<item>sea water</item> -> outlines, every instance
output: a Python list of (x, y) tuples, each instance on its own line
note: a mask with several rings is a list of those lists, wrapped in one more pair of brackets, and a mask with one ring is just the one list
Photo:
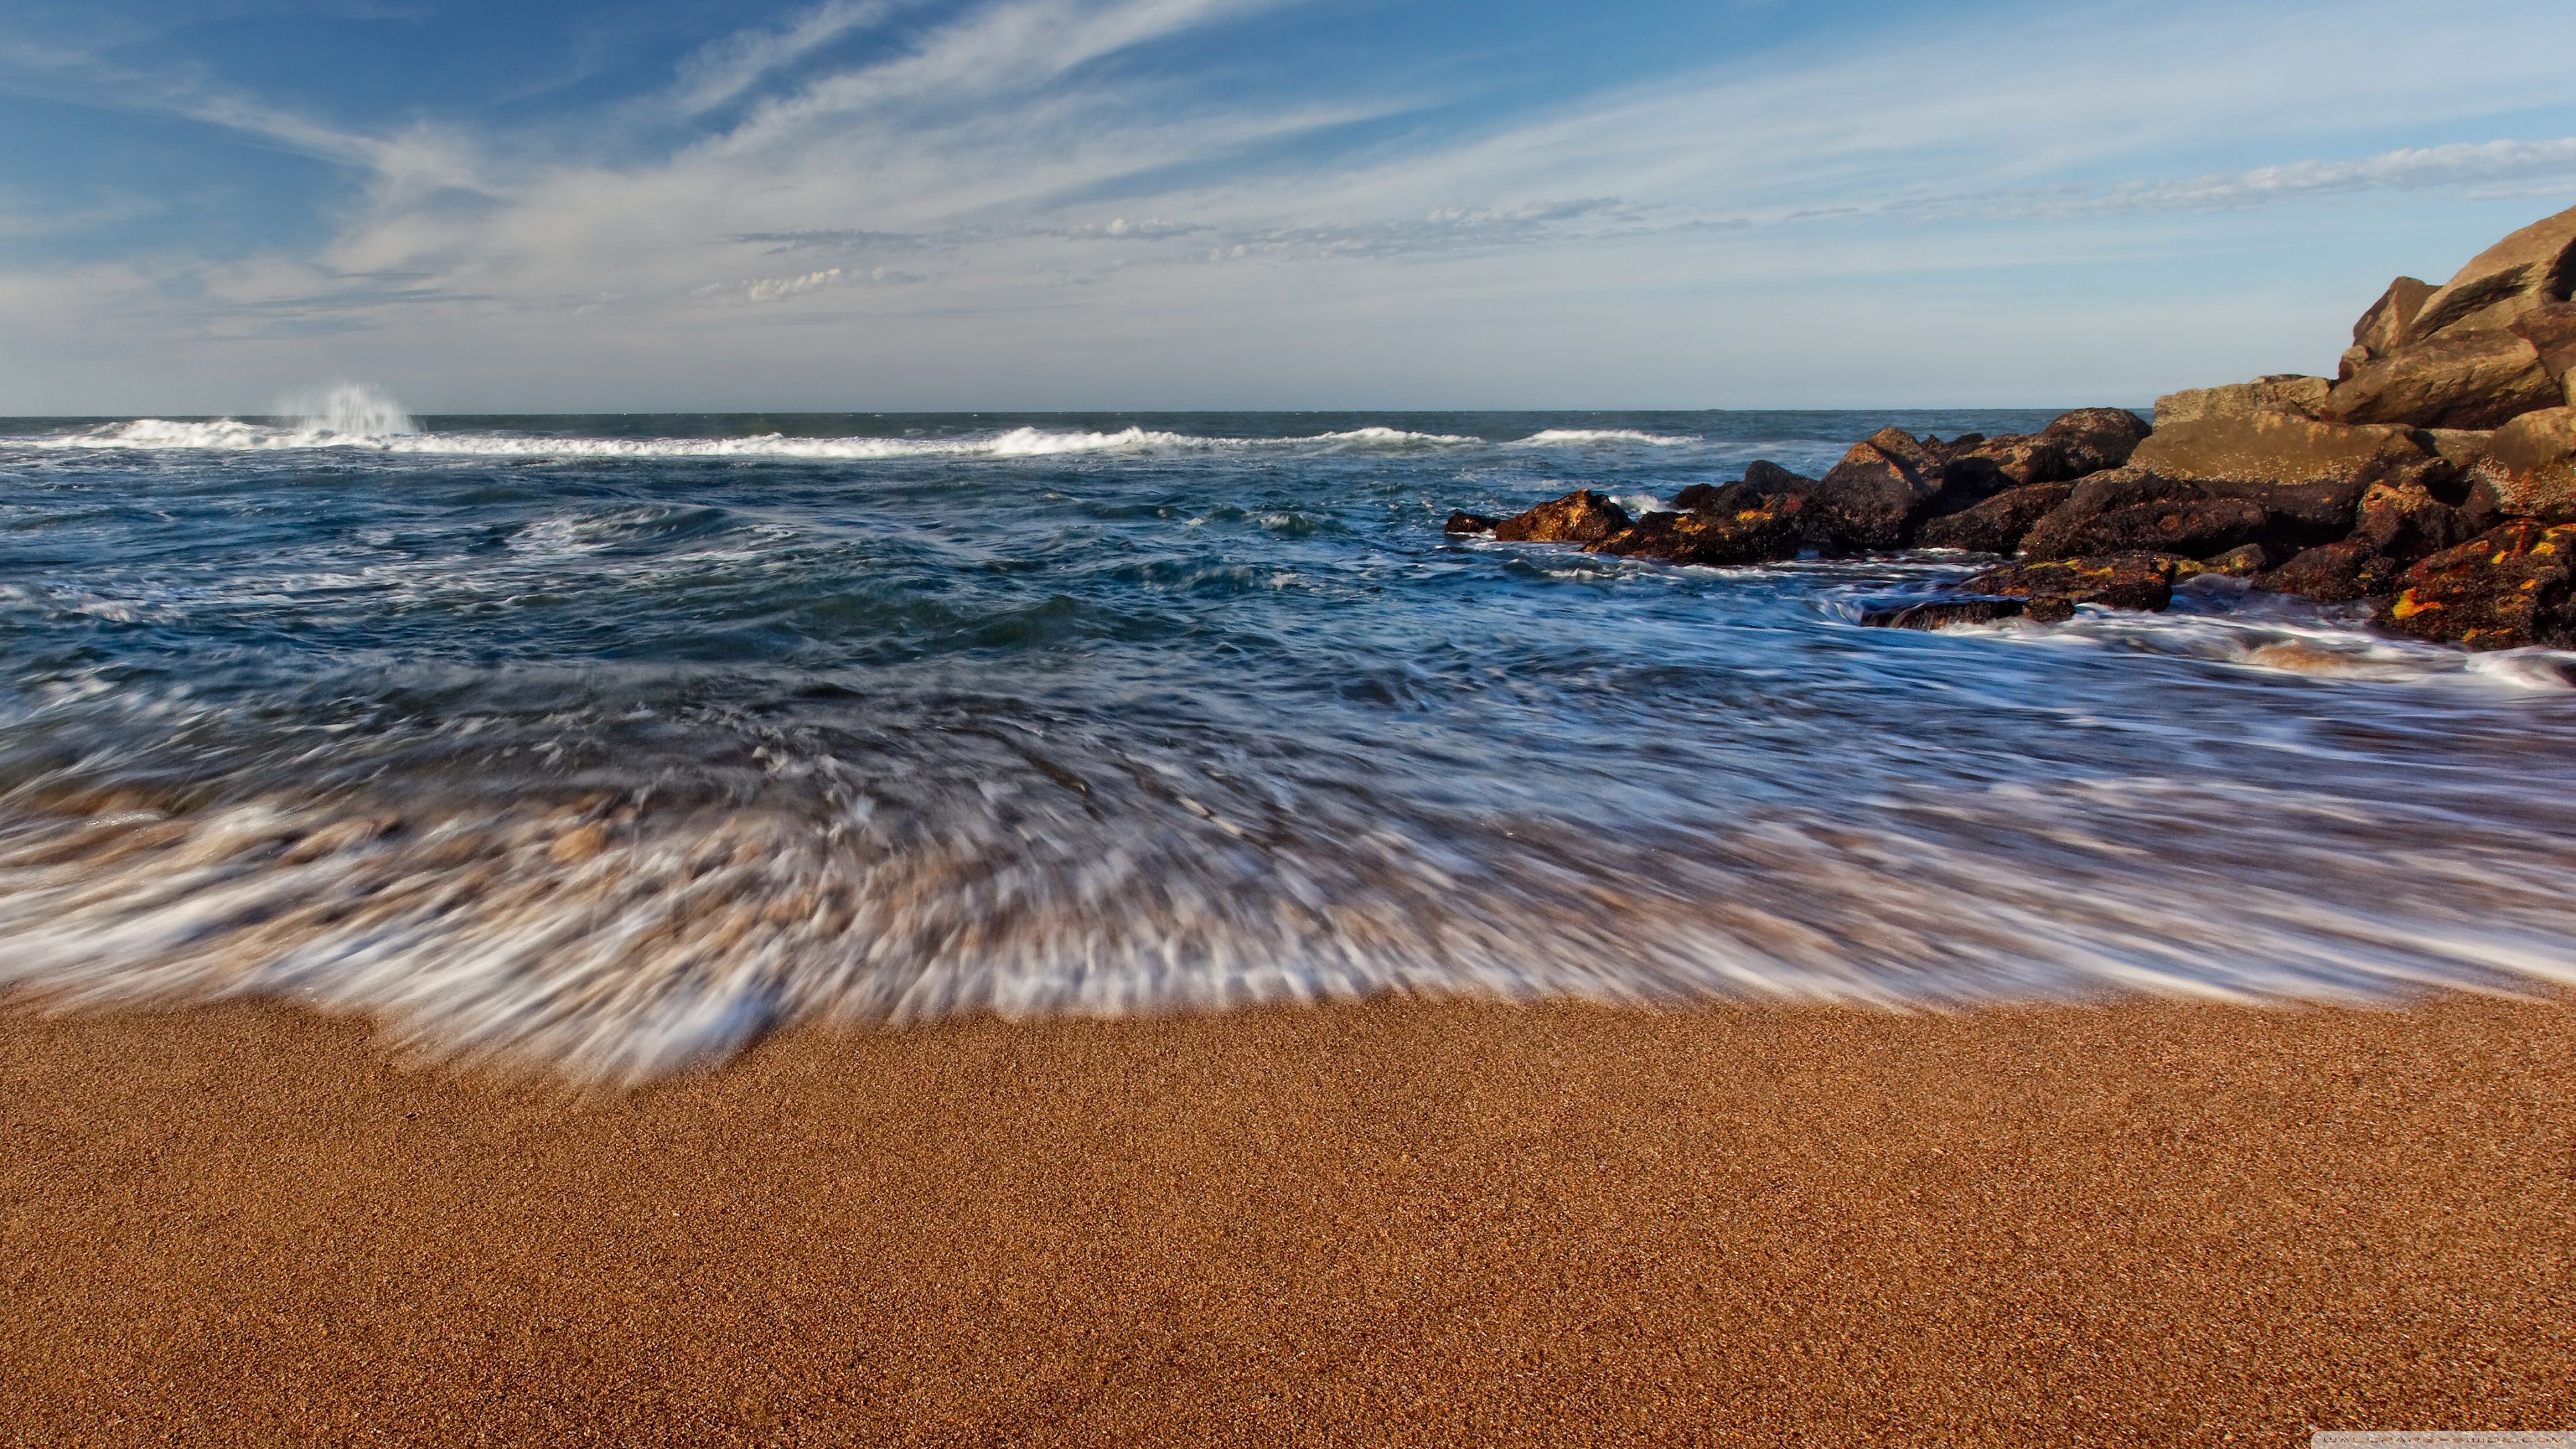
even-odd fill
[(2153, 992), (2278, 1001), (2384, 997), (2439, 984), (2514, 991), (2576, 981), (2576, 659), (2538, 652), (2475, 656), (2372, 636), (2361, 615), (2197, 581), (2169, 612), (1923, 633), (1861, 628), (1860, 611), (1961, 578), (1975, 563), (1955, 553), (1695, 569), (1442, 534), (1450, 509), (1505, 513), (1582, 486), (1641, 510), (1765, 457), (1811, 475), (1883, 424), (1945, 435), (2034, 429), (2047, 412), (426, 417), (353, 392), (303, 418), (0, 422), (0, 985), (66, 1003), (274, 995), (376, 1016), (407, 1042), (620, 1081), (715, 1058), (782, 1022), (1200, 1009), (1398, 991), (1668, 1002), (1727, 997), (1947, 1004)]

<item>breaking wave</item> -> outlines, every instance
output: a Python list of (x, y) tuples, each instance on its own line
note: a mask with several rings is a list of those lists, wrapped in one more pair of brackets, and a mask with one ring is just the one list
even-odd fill
[[(1215, 437), (1133, 427), (1111, 431), (1071, 431), (1024, 427), (979, 436), (940, 438), (860, 436), (795, 437), (778, 434), (714, 438), (561, 437), (525, 434), (421, 432), (397, 411), (393, 414), (302, 418), (286, 424), (239, 420), (135, 420), (78, 432), (14, 441), (48, 450), (136, 449), (265, 452), (334, 449), (435, 457), (856, 460), (918, 458), (1036, 458), (1085, 453), (1208, 453), (1274, 451), (1406, 451), (1479, 445), (1480, 438), (1372, 427), (1292, 437)], [(370, 424), (398, 422), (403, 426), (365, 430)]]

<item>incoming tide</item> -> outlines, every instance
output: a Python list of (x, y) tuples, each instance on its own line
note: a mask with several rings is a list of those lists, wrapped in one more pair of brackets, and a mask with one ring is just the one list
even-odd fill
[(1665, 1002), (1722, 997), (1951, 1004), (2148, 992), (2289, 1001), (2576, 983), (2576, 658), (2537, 652), (2472, 656), (2372, 637), (2354, 616), (2197, 580), (2171, 612), (1921, 634), (1858, 627), (1858, 612), (1969, 572), (1960, 555), (1687, 569), (1441, 534), (1450, 509), (1503, 514), (1584, 485), (1640, 509), (1765, 457), (1811, 475), (1885, 423), (1946, 435), (2035, 429), (2046, 412), (426, 418), (358, 398), (328, 419), (0, 421), (0, 986), (70, 1005), (270, 995), (373, 1016), (411, 1046), (625, 1082), (712, 1058), (791, 1021), (908, 1022), (957, 1013), (1153, 1012), (1403, 991)]

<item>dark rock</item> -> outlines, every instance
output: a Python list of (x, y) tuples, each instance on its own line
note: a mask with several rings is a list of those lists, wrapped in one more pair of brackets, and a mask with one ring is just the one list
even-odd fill
[(2022, 616), (2028, 611), (2028, 601), (2012, 599), (1946, 599), (1923, 602), (1898, 608), (1866, 611), (1859, 620), (1864, 626), (1922, 630), (1937, 630), (1957, 625), (1985, 624)]
[(1962, 437), (1949, 445), (1940, 493), (1953, 502), (2040, 483), (2063, 482), (2124, 464), (2149, 431), (2145, 422), (2124, 409), (2092, 408), (2063, 414), (2038, 433), (1992, 438)]
[(2268, 591), (2293, 594), (2323, 602), (2342, 602), (2383, 595), (2393, 589), (2402, 565), (2378, 552), (2366, 540), (2352, 539), (2304, 550), (2279, 568), (2255, 578), (2255, 587)]
[(2508, 331), (2495, 330), (2431, 337), (2364, 364), (2334, 388), (2325, 405), (2324, 417), (2332, 422), (2472, 430), (2494, 428), (2524, 412), (2559, 404), (2563, 399), (2561, 385), (2545, 366), (2532, 341)]
[(2432, 455), (2412, 428), (2389, 425), (2355, 426), (2323, 422), (2279, 412), (2262, 412), (2235, 417), (2209, 417), (2160, 427), (2134, 451), (2129, 463), (2178, 480), (2273, 484), (2354, 481), (2371, 465), (2412, 461)]
[(1904, 547), (1918, 518), (1941, 489), (1946, 457), (1893, 426), (1852, 447), (1835, 466), (1806, 492), (1811, 504), (1806, 517), (1810, 540), (1828, 547), (1857, 550), (1883, 550)]
[(1801, 541), (1805, 498), (1794, 495), (1772, 501), (1768, 506), (1730, 512), (1654, 512), (1605, 539), (1587, 545), (1586, 552), (1641, 557), (1682, 564), (1733, 565), (1795, 558)]
[(2403, 591), (2379, 609), (2377, 620), (2383, 627), (2411, 636), (2486, 650), (2528, 646), (2576, 647), (2576, 524), (2549, 525), (2535, 520), (2517, 520), (2417, 563), (2402, 576)]
[(2154, 553), (2131, 553), (2013, 564), (1974, 576), (1961, 587), (1967, 593), (2028, 600), (2030, 617), (2070, 616), (2073, 604), (2090, 602), (2121, 609), (2161, 611), (2169, 605), (2179, 567), (2191, 561)]
[(2158, 431), (2182, 424), (2245, 418), (2261, 414), (2277, 413), (2313, 419), (2334, 386), (2328, 379), (2298, 374), (2275, 374), (2249, 382), (2178, 391), (2158, 398), (2154, 407), (2154, 426)]
[(2051, 482), (2008, 489), (1962, 511), (1932, 519), (1922, 526), (1918, 540), (1920, 546), (1999, 554), (2012, 554), (2033, 525), (2066, 501), (2073, 489), (2069, 483)]
[(1817, 480), (1801, 476), (1766, 460), (1758, 460), (1749, 465), (1742, 480), (1721, 485), (1695, 484), (1684, 487), (1674, 497), (1676, 511), (1730, 513), (1760, 507), (1770, 498), (1803, 493), (1814, 487)]
[(2498, 514), (2531, 517), (2553, 522), (2576, 522), (2576, 408), (2563, 407), (2526, 413), (2497, 430), (2487, 457), (2478, 466), (2477, 471), (2490, 490)]
[(1581, 489), (1497, 523), (1493, 534), (1500, 541), (1530, 542), (1595, 543), (1631, 525), (1626, 512), (1590, 489)]
[(1493, 532), (1502, 520), (1493, 517), (1464, 511), (1452, 511), (1444, 525), (1444, 532), (1450, 534), (1473, 534)]
[(2441, 501), (2423, 481), (2409, 480), (2371, 483), (2360, 500), (2354, 541), (2401, 566), (2468, 540), (2478, 532), (2459, 509)]
[(2052, 421), (2039, 437), (2054, 440), (2058, 448), (2057, 471), (2053, 477), (2034, 477), (2020, 481), (2027, 483), (2069, 481), (2126, 464), (2151, 431), (2146, 421), (2124, 408), (2087, 408), (2069, 412)]
[(2259, 544), (2247, 544), (2202, 561), (2202, 572), (2236, 578), (2251, 578), (2267, 570), (2271, 565), (2270, 554)]
[(2433, 285), (2412, 277), (2402, 276), (2397, 278), (2355, 325), (2352, 335), (2355, 346), (2363, 350), (2368, 357), (2384, 356), (2406, 343), (2409, 327), (2425, 301), (2437, 290)]
[(2203, 557), (2263, 539), (2272, 532), (2272, 514), (2253, 499), (2219, 496), (2198, 485), (2169, 479), (2141, 468), (2130, 467), (2097, 474), (2072, 487), (2068, 499), (2030, 528), (2021, 545), (2023, 553), (2039, 559), (2141, 552)]
[(2472, 260), (2422, 303), (2408, 329), (2408, 343), (2446, 333), (2504, 329), (2524, 316), (2555, 302), (2567, 302), (2576, 288), (2576, 207), (2514, 232)]

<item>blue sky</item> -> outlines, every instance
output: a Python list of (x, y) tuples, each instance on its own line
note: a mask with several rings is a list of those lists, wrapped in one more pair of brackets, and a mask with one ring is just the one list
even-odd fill
[(2496, 235), (2576, 203), (2576, 69), (2562, 4), (1863, 4), (1289, 0), (825, 0), (818, 4), (11, 0), (0, 59), (0, 414), (258, 411), (335, 380), (374, 382), (418, 411), (721, 408), (928, 408), (1864, 406), (2137, 402), (2165, 389), (2282, 370), (2329, 371), (2351, 320), (2398, 271), (2439, 279)]

